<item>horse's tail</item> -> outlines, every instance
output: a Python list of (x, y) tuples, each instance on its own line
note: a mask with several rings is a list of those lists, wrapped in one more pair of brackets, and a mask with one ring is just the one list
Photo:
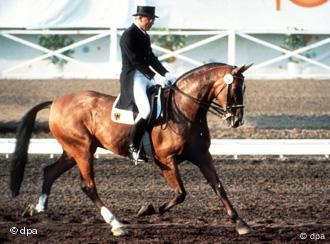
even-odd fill
[(24, 175), (25, 166), (27, 161), (28, 153), (28, 149), (29, 143), (34, 126), (36, 118), (37, 113), (41, 110), (49, 107), (52, 103), (52, 101), (47, 101), (37, 105), (32, 108), (24, 115), (19, 124), (17, 128), (16, 135), (16, 144), (15, 148), (11, 162), (10, 177), (10, 186), (11, 192), (13, 197), (16, 197), (19, 193), (20, 188)]

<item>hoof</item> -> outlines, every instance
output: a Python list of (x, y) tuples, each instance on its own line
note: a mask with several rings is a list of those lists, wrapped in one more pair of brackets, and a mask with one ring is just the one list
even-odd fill
[(146, 216), (155, 214), (156, 212), (152, 204), (148, 203), (150, 204), (145, 204), (145, 205), (141, 207), (137, 214), (138, 217), (142, 216)]
[(25, 218), (29, 217), (32, 217), (35, 213), (35, 211), (36, 213), (35, 208), (33, 204), (29, 204), (27, 208), (26, 208), (22, 214), (22, 217), (27, 217)]
[(128, 235), (128, 231), (125, 229), (124, 228), (124, 227), (120, 227), (118, 228), (114, 229), (116, 230), (112, 230), (113, 236), (118, 237), (124, 236)]
[(243, 235), (248, 234), (254, 231), (250, 226), (249, 228), (249, 225), (242, 220), (238, 220), (236, 224), (236, 231), (237, 231), (239, 235)]

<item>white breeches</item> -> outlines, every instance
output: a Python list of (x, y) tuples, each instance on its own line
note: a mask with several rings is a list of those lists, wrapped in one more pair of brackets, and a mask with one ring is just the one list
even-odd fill
[(147, 88), (151, 87), (152, 86), (156, 83), (152, 80), (150, 80), (143, 75), (140, 71), (136, 70), (133, 80), (134, 80), (133, 91), (135, 103), (138, 109), (139, 113), (135, 121), (138, 121), (140, 118), (147, 119), (150, 113), (150, 108), (149, 101), (147, 95)]

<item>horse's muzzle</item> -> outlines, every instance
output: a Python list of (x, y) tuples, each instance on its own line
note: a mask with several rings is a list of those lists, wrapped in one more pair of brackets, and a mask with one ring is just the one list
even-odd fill
[(232, 115), (227, 118), (227, 122), (228, 126), (232, 128), (236, 128), (244, 124), (244, 120), (242, 116), (238, 116)]

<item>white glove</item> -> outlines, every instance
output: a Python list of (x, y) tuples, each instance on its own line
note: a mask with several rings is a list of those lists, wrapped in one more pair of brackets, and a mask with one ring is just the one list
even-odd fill
[(170, 86), (175, 83), (176, 79), (173, 75), (168, 72), (165, 74), (164, 86), (166, 87)]
[(153, 79), (154, 78), (150, 79), (150, 86), (153, 86), (157, 84), (155, 80)]

